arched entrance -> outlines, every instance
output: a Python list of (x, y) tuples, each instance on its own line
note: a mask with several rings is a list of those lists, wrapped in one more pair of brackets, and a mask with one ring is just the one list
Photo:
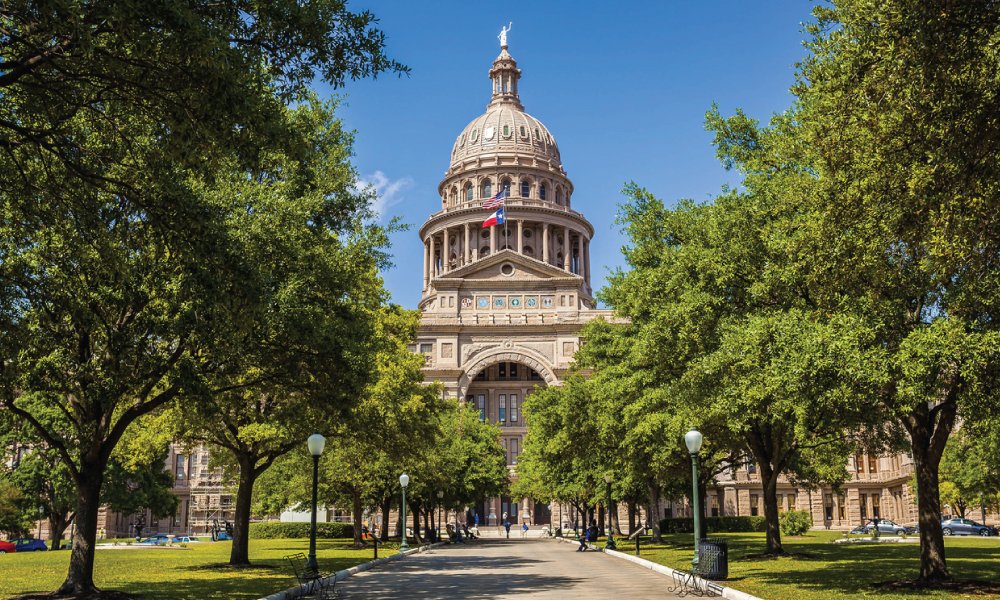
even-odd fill
[[(528, 427), (523, 414), (524, 400), (538, 387), (559, 383), (554, 373), (540, 358), (525, 352), (506, 350), (496, 351), (480, 357), (470, 364), (459, 381), (462, 399), (478, 411), (481, 419), (497, 425), (501, 431), (501, 441), (506, 453), (507, 463), (515, 479), (517, 463)], [(551, 516), (546, 505), (542, 509), (528, 498), (499, 497), (482, 499), (474, 508), (482, 526), (500, 526), (505, 516), (515, 525), (524, 522), (534, 525), (549, 525)]]

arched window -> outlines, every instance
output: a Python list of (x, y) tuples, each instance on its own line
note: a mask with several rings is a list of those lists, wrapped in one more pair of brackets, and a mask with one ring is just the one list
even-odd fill
[(470, 202), (474, 199), (473, 194), (473, 188), (471, 183), (467, 183), (465, 189), (465, 201)]
[(482, 189), (481, 198), (489, 198), (493, 196), (492, 188), (492, 184), (491, 180), (487, 179), (482, 183)]
[(561, 188), (557, 188), (556, 193), (556, 203), (560, 205), (562, 204), (563, 200), (563, 195), (562, 190)]
[(511, 195), (510, 194), (511, 182), (509, 178), (504, 178), (501, 182), (498, 191), (503, 190), (507, 190), (507, 196)]
[(452, 187), (450, 195), (451, 203), (453, 206), (458, 204), (458, 191), (456, 187)]
[(539, 199), (544, 200), (546, 199), (546, 188), (545, 184), (541, 184), (539, 188)]
[(530, 183), (526, 180), (522, 180), (520, 187), (520, 196), (523, 198), (530, 198)]

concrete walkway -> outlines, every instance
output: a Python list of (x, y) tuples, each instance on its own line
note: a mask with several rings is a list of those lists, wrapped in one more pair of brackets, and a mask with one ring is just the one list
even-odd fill
[(411, 556), (355, 575), (337, 584), (339, 597), (345, 599), (372, 598), (456, 598), (489, 599), (527, 596), (533, 598), (578, 598), (614, 600), (677, 598), (665, 590), (674, 584), (671, 579), (628, 562), (610, 557), (596, 551), (576, 552), (573, 545), (531, 538), (504, 540), (478, 540), (465, 545), (449, 545)]

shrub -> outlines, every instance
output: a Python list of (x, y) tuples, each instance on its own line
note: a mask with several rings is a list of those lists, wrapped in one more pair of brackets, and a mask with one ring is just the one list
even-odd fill
[[(253, 539), (264, 539), (293, 538), (304, 539), (309, 537), (310, 523), (302, 522), (259, 522), (250, 524), (249, 537)], [(353, 537), (353, 524), (337, 522), (317, 522), (317, 538), (327, 539), (332, 538), (342, 538)]]
[(781, 515), (779, 520), (781, 533), (786, 536), (794, 536), (803, 535), (813, 526), (811, 514), (805, 511), (792, 510), (786, 512)]
[[(725, 516), (721, 517), (705, 517), (706, 528), (708, 533), (733, 532), (765, 532), (765, 519), (761, 516)], [(665, 518), (660, 521), (660, 529), (662, 533), (693, 533), (693, 520), (689, 518)]]

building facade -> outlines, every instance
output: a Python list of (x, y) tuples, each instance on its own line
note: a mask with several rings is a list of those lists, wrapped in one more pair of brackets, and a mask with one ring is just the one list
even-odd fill
[[(589, 248), (595, 229), (572, 205), (574, 188), (564, 169), (556, 140), (542, 122), (525, 112), (519, 96), (520, 71), (503, 38), (500, 53), (489, 71), (491, 95), (485, 112), (466, 125), (456, 138), (445, 177), (439, 185), (440, 206), (419, 229), (424, 251), (423, 291), (419, 305), (421, 324), (414, 350), (426, 355), (425, 379), (443, 383), (447, 394), (475, 407), (483, 418), (500, 426), (509, 467), (514, 471), (527, 429), (522, 409), (525, 398), (536, 388), (560, 383), (579, 344), (579, 331), (586, 322), (598, 316), (611, 317), (610, 312), (597, 309), (592, 294)], [(550, 522), (550, 507), (524, 498), (491, 498), (474, 507), (484, 524), (494, 524), (506, 513), (515, 523), (546, 524)], [(482, 224), (499, 207), (490, 204), (504, 197), (505, 223), (483, 228)]]

